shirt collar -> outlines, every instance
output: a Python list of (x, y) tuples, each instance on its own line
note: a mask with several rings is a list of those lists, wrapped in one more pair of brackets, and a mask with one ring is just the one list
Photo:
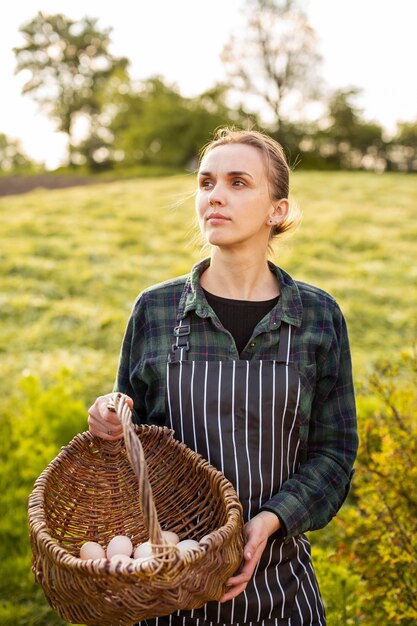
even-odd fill
[[(299, 291), (296, 283), (289, 274), (268, 260), (268, 265), (277, 278), (280, 288), (280, 297), (277, 304), (272, 310), (269, 317), (269, 328), (273, 329), (278, 327), (282, 321), (299, 327), (301, 324), (303, 307)], [(178, 320), (183, 319), (190, 311), (195, 310), (196, 314), (203, 318), (211, 315), (211, 310), (204, 295), (200, 282), (200, 277), (210, 264), (210, 259), (207, 258), (194, 265), (185, 283), (179, 304), (177, 316)]]

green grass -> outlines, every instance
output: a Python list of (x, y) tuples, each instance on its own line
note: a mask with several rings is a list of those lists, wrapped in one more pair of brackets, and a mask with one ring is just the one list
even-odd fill
[[(193, 176), (184, 175), (157, 179), (148, 178), (54, 191), (39, 190), (19, 196), (1, 198), (0, 297), (0, 369), (2, 390), (6, 392), (20, 372), (28, 370), (46, 375), (63, 364), (86, 374), (86, 395), (106, 391), (113, 381), (122, 333), (133, 301), (139, 291), (150, 284), (187, 271), (202, 254), (194, 244)], [(417, 223), (414, 204), (415, 178), (407, 175), (298, 172), (293, 177), (293, 194), (304, 213), (302, 224), (292, 237), (276, 246), (275, 260), (296, 278), (316, 284), (335, 295), (347, 317), (356, 374), (361, 375), (370, 363), (380, 356), (388, 356), (412, 345), (416, 337)]]
[(355, 369), (359, 376), (375, 358), (391, 356), (401, 350), (411, 348), (417, 337), (416, 311), (417, 299), (417, 259), (416, 178), (404, 175), (384, 175), (346, 172), (325, 174), (308, 173), (296, 175), (294, 179), (295, 194), (304, 210), (302, 228), (291, 241), (290, 249), (284, 253), (282, 260), (296, 276), (317, 284), (334, 294), (346, 315), (349, 325)]

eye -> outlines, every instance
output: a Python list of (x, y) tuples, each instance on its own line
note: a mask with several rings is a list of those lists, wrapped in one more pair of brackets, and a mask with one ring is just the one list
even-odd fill
[(199, 184), (200, 188), (204, 189), (208, 189), (212, 187), (213, 183), (212, 183), (211, 179), (206, 178), (204, 179), (200, 179)]
[(244, 181), (241, 179), (234, 179), (232, 183), (234, 187), (241, 187), (245, 186), (245, 181)]

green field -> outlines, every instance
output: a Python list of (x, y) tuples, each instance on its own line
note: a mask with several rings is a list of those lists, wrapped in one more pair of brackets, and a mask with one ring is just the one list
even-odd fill
[[(192, 175), (160, 179), (146, 179), (53, 191), (40, 190), (21, 196), (1, 198), (0, 296), (1, 334), (0, 339), (2, 392), (6, 394), (22, 372), (37, 372), (43, 377), (63, 365), (79, 373), (86, 386), (86, 396), (106, 391), (112, 383), (121, 337), (132, 302), (141, 289), (153, 283), (187, 271), (202, 255), (195, 236), (193, 199), (194, 181)], [(276, 247), (274, 260), (295, 277), (315, 284), (335, 295), (347, 317), (356, 372), (359, 377), (374, 359), (382, 355), (388, 356), (412, 345), (416, 338), (417, 258), (416, 179), (411, 176), (358, 173), (300, 173), (293, 174), (293, 195), (303, 211), (303, 221), (297, 232)]]
[[(2, 507), (11, 507), (0, 528), (8, 554), (2, 546), (1, 579), (10, 571), (7, 582), (0, 583), (0, 623), (5, 624), (55, 624), (40, 594), (32, 588), (25, 523), (27, 495), (37, 475), (73, 434), (86, 428), (86, 409), (95, 397), (112, 389), (122, 335), (132, 303), (139, 291), (148, 285), (185, 272), (203, 256), (196, 234), (193, 203), (194, 177), (185, 175), (166, 178), (147, 178), (53, 191), (37, 190), (24, 195), (0, 198), (0, 398), (3, 442), (11, 432), (11, 445), (1, 444), (2, 478), (0, 489), (3, 495), (16, 471), (17, 486), (12, 495), (3, 496)], [(358, 383), (381, 357), (395, 360), (401, 351), (412, 349), (417, 337), (417, 260), (416, 177), (397, 174), (296, 172), (293, 176), (293, 195), (303, 211), (303, 220), (296, 233), (275, 247), (274, 260), (296, 278), (316, 284), (336, 296), (347, 319), (353, 356), (355, 378)], [(36, 462), (26, 463), (29, 452), (39, 451)], [(54, 429), (54, 436), (48, 439), (48, 428)], [(56, 425), (61, 418), (63, 422), (61, 430)]]

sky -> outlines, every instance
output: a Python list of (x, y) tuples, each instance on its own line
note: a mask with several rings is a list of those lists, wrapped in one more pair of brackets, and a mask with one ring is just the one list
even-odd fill
[[(176, 85), (184, 96), (197, 95), (225, 77), (220, 55), (231, 34), (242, 35), (242, 8), (245, 0), (165, 0), (105, 2), (101, 0), (16, 0), (3, 9), (0, 21), (0, 132), (21, 141), (23, 149), (31, 158), (44, 162), (50, 169), (59, 165), (65, 153), (65, 137), (55, 131), (53, 123), (42, 113), (30, 97), (20, 95), (25, 78), (24, 74), (14, 75), (15, 57), (12, 48), (24, 43), (18, 29), (25, 22), (30, 21), (39, 10), (48, 13), (62, 13), (75, 20), (87, 15), (98, 18), (100, 27), (112, 27), (112, 51), (115, 55), (128, 57), (131, 61), (130, 74), (132, 78), (141, 80), (153, 75), (161, 75)], [(319, 72), (328, 90), (355, 86), (362, 90), (357, 102), (365, 119), (379, 123), (390, 133), (394, 133), (397, 121), (415, 121), (417, 117), (416, 42), (417, 0), (303, 0), (310, 24), (316, 32), (323, 61)]]

